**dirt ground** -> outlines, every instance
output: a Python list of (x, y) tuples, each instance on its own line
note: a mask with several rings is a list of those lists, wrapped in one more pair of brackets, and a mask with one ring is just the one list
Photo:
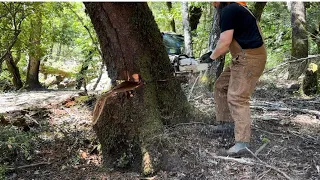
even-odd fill
[[(320, 96), (302, 98), (286, 87), (267, 84), (260, 84), (252, 97), (251, 104), (253, 124), (252, 140), (250, 149), (253, 153), (241, 158), (225, 158), (217, 155), (218, 149), (231, 147), (233, 143), (233, 137), (222, 137), (211, 133), (212, 124), (205, 123), (198, 119), (193, 119), (190, 123), (180, 124), (174, 127), (165, 129), (161, 137), (161, 141), (168, 141), (167, 154), (176, 154), (180, 158), (173, 159), (168, 156), (167, 161), (175, 165), (157, 173), (154, 177), (145, 178), (134, 172), (119, 172), (101, 167), (101, 158), (100, 147), (91, 126), (91, 111), (95, 102), (89, 100), (84, 103), (72, 103), (78, 92), (74, 91), (54, 91), (42, 93), (34, 92), (15, 94), (0, 94), (0, 110), (6, 120), (11, 120), (6, 125), (3, 119), (1, 126), (12, 126), (13, 122), (20, 122), (15, 124), (18, 130), (32, 133), (33, 139), (28, 158), (19, 156), (19, 151), (14, 155), (16, 159), (6, 164), (7, 170), (4, 178), (13, 180), (32, 179), (103, 179), (112, 180), (116, 179), (123, 180), (145, 179), (166, 180), (197, 180), (233, 179), (238, 180), (243, 179), (263, 179), (267, 180), (280, 179), (311, 179), (315, 180), (320, 178)], [(204, 91), (201, 87), (195, 87), (192, 91), (190, 102), (201, 111), (210, 115), (214, 118), (214, 100), (212, 94)], [(186, 93), (190, 93), (190, 86)]]

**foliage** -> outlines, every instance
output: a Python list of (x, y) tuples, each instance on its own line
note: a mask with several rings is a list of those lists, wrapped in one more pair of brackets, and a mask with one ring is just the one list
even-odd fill
[[(33, 48), (33, 43), (29, 41), (29, 34), (33, 32), (33, 30), (30, 25), (31, 21), (36, 17), (34, 11), (41, 12), (42, 16), (41, 50), (41, 66), (50, 67), (61, 71), (65, 71), (69, 73), (75, 73), (79, 71), (83, 62), (84, 62), (89, 50), (93, 52), (93, 60), (89, 62), (89, 79), (92, 79), (98, 76), (101, 58), (94, 45), (84, 25), (90, 30), (95, 41), (97, 41), (90, 19), (85, 13), (83, 4), (79, 2), (46, 2), (42, 3), (30, 2), (23, 3), (11, 2), (4, 2), (0, 4), (0, 21), (1, 33), (6, 35), (0, 37), (0, 57), (8, 46), (13, 36), (13, 31), (14, 27), (12, 22), (16, 19), (20, 19), (23, 13), (26, 16), (24, 20), (21, 24), (21, 29), (18, 39), (14, 45), (12, 51), (15, 60), (18, 64), (19, 69), (21, 73), (22, 80), (25, 81), (27, 68), (29, 57), (29, 49)], [(13, 9), (19, 10), (15, 17), (9, 15), (3, 16), (10, 11), (5, 6), (13, 7)], [(8, 76), (0, 76), (2, 80), (9, 78)], [(40, 81), (44, 82), (45, 78), (42, 75)], [(24, 7), (23, 11), (14, 7)], [(6, 67), (3, 63), (4, 70), (6, 71)], [(81, 18), (82, 22), (78, 19)]]
[(33, 135), (32, 133), (28, 132), (24, 132), (19, 129), (19, 128), (12, 126), (0, 126), (0, 151), (1, 153), (0, 164), (9, 163), (7, 162), (13, 163), (12, 159), (23, 160), (31, 160), (32, 158), (32, 144), (34, 140)]

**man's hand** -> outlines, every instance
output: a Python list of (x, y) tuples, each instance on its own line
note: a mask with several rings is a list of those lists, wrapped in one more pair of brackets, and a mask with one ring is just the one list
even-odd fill
[(233, 35), (234, 31), (233, 29), (229, 30), (228, 30), (221, 33), (220, 36), (219, 40), (215, 49), (210, 56), (211, 59), (216, 59), (220, 56), (224, 54), (229, 51), (229, 46), (231, 43), (233, 39)]

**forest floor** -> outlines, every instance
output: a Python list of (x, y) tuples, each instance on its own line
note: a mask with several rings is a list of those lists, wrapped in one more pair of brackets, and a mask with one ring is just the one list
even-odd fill
[[(252, 140), (250, 149), (254, 155), (248, 155), (242, 158), (225, 158), (217, 155), (218, 149), (231, 147), (233, 143), (233, 138), (227, 137), (220, 137), (210, 133), (212, 127), (211, 123), (194, 120), (190, 123), (181, 124), (165, 130), (162, 135), (162, 139), (171, 143), (167, 148), (168, 153), (178, 155), (179, 159), (166, 159), (175, 165), (157, 173), (154, 177), (144, 178), (134, 172), (122, 172), (106, 170), (101, 165), (101, 158), (100, 147), (91, 126), (91, 114), (94, 104), (94, 97), (81, 98), (78, 91), (55, 91), (8, 93), (0, 94), (0, 158), (0, 162), (7, 162), (3, 165), (0, 164), (0, 178), (16, 180), (39, 179), (105, 179), (109, 180), (154, 179), (186, 180), (219, 179), (263, 179), (267, 180), (278, 179), (320, 179), (320, 96), (306, 97), (301, 97), (295, 93), (284, 84), (266, 83), (260, 83), (252, 97), (251, 106), (253, 123), (252, 128)], [(195, 107), (214, 118), (214, 100), (212, 95), (201, 87), (195, 86), (190, 101)], [(187, 92), (189, 94), (192, 83), (191, 79)]]

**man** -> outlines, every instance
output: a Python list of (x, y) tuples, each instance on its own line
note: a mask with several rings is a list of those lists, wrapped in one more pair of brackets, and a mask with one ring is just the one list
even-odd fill
[(264, 69), (267, 57), (262, 35), (258, 24), (254, 16), (246, 6), (244, 2), (237, 3), (225, 2), (214, 2), (214, 7), (221, 11), (220, 22), (221, 34), (216, 47), (210, 56), (213, 61), (230, 50), (232, 57), (231, 65), (224, 70), (215, 83), (214, 95), (216, 104), (216, 117), (220, 124), (214, 127), (214, 132), (225, 133), (235, 132), (235, 145), (223, 154), (232, 156), (235, 155), (239, 155), (244, 152), (249, 145), (251, 133), (250, 104), (249, 103), (250, 97), (253, 92), (257, 82)]

